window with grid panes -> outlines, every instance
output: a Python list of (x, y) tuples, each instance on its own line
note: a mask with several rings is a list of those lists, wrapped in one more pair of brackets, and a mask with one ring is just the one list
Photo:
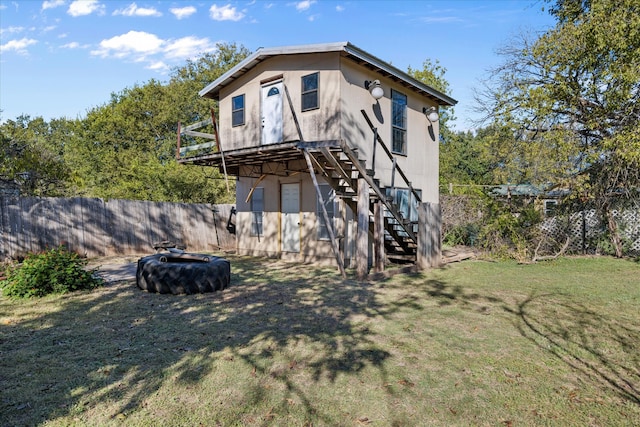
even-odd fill
[(263, 222), (264, 200), (264, 188), (260, 187), (255, 189), (252, 195), (251, 202), (251, 207), (250, 207), (252, 215), (251, 231), (250, 234), (252, 236), (263, 236)]
[(407, 139), (407, 96), (399, 92), (391, 90), (392, 98), (392, 152), (406, 155), (407, 151), (406, 143)]
[(301, 111), (306, 111), (319, 108), (319, 100), (318, 96), (319, 88), (319, 73), (317, 72), (302, 77), (301, 106)]
[(237, 126), (244, 125), (245, 121), (245, 98), (244, 94), (232, 98), (232, 125), (233, 127)]

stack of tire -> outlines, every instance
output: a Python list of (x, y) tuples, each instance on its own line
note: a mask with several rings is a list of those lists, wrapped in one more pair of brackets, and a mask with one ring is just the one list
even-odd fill
[(213, 292), (227, 288), (230, 282), (230, 262), (223, 258), (201, 254), (187, 253), (170, 253), (160, 253), (143, 257), (138, 260), (136, 279), (137, 285), (140, 289), (156, 293), (189, 294)]

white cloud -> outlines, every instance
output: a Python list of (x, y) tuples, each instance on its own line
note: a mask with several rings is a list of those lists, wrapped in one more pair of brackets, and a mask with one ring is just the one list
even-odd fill
[(337, 12), (341, 12), (345, 10), (345, 7), (340, 5), (337, 5), (336, 8), (335, 8)]
[(304, 0), (299, 2), (295, 3), (295, 6), (296, 10), (301, 11), (305, 11), (309, 9), (316, 1), (314, 0)]
[(215, 44), (211, 43), (208, 38), (197, 38), (192, 36), (188, 36), (169, 42), (164, 50), (165, 57), (169, 59), (178, 59), (182, 60), (195, 57), (203, 53), (212, 51), (216, 49)]
[(151, 70), (163, 72), (169, 70), (170, 68), (167, 64), (162, 61), (157, 61), (148, 65), (146, 68)]
[(220, 7), (215, 4), (213, 4), (210, 9), (210, 16), (213, 20), (220, 21), (230, 20), (233, 21), (239, 21), (245, 16), (244, 13), (237, 11), (235, 7), (233, 7), (229, 4)]
[(95, 12), (99, 14), (104, 14), (105, 9), (104, 5), (100, 4), (98, 0), (76, 0), (71, 3), (67, 12), (70, 15), (74, 17), (89, 15)]
[[(153, 34), (136, 31), (129, 32), (100, 42), (99, 48), (90, 52), (92, 56), (97, 56), (103, 58), (115, 58), (138, 63), (147, 63), (146, 68), (162, 72), (168, 71), (170, 64), (177, 64), (187, 59), (195, 58), (204, 53), (215, 51), (217, 45), (207, 38), (199, 38), (191, 36), (175, 39), (164, 40)], [(84, 47), (71, 43), (63, 47), (73, 48)]]
[(176, 18), (180, 20), (188, 17), (195, 13), (196, 13), (197, 9), (195, 7), (191, 6), (185, 6), (187, 7), (175, 8), (170, 8), (169, 10)]
[(150, 16), (155, 17), (159, 17), (163, 14), (156, 9), (152, 8), (141, 8), (136, 5), (136, 3), (131, 3), (128, 7), (114, 11), (112, 15), (135, 16), (146, 17)]
[(26, 48), (37, 43), (37, 40), (25, 38), (18, 40), (12, 40), (6, 43), (7, 44), (0, 45), (0, 53), (2, 53), (10, 51), (14, 51), (19, 54), (24, 55), (28, 54), (27, 50)]
[(153, 34), (136, 31), (129, 31), (128, 33), (108, 39), (100, 41), (100, 48), (91, 52), (93, 56), (124, 58), (128, 57), (136, 61), (144, 58), (148, 55), (158, 53), (165, 42)]
[(82, 45), (77, 42), (70, 42), (60, 46), (60, 48), (67, 49), (86, 49), (90, 47), (90, 45), (86, 44)]
[(441, 23), (457, 22), (461, 22), (465, 21), (461, 18), (457, 16), (429, 16), (427, 17), (423, 17), (419, 18), (420, 21), (426, 23)]
[(48, 26), (42, 29), (42, 32), (49, 32), (54, 30), (58, 27), (54, 25), (51, 26)]
[(51, 0), (47, 1), (43, 1), (41, 10), (43, 10), (52, 9), (57, 7), (62, 6), (65, 4), (65, 0)]
[(12, 26), (10, 27), (4, 28), (0, 28), (0, 35), (7, 33), (10, 34), (17, 33), (21, 32), (25, 30), (25, 28), (20, 26)]

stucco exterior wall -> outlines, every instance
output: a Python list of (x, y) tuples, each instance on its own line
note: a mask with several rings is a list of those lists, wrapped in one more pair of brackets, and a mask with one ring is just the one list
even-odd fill
[[(358, 147), (361, 159), (367, 160), (367, 168), (370, 168), (373, 151), (373, 134), (361, 113), (363, 108), (374, 125), (378, 129), (378, 133), (389, 150), (392, 149), (392, 117), (391, 89), (407, 95), (407, 155), (396, 155), (397, 163), (411, 182), (414, 188), (421, 189), (423, 202), (438, 203), (439, 195), (438, 189), (439, 157), (438, 137), (439, 133), (438, 123), (431, 124), (422, 111), (424, 107), (437, 106), (425, 98), (420, 96), (389, 79), (384, 78), (367, 69), (347, 60), (343, 60), (341, 65), (342, 87), (341, 91), (342, 95), (340, 108), (342, 128), (341, 137), (352, 146)], [(376, 152), (375, 177), (380, 180), (380, 185), (386, 187), (391, 185), (392, 162), (378, 145)], [(374, 80), (380, 80), (385, 96), (376, 102), (365, 87), (365, 80)], [(400, 187), (406, 186), (396, 173), (395, 186)]]
[[(256, 65), (227, 86), (220, 89), (218, 125), (222, 150), (227, 151), (260, 146), (262, 139), (261, 88), (267, 84), (282, 81), (287, 90), (282, 95), (283, 143), (302, 139), (309, 142), (333, 140), (341, 140), (357, 152), (367, 169), (371, 169), (374, 136), (361, 112), (365, 111), (388, 148), (392, 149), (392, 114), (391, 89), (395, 90), (407, 96), (407, 153), (396, 155), (397, 163), (414, 187), (422, 192), (422, 202), (438, 203), (438, 123), (431, 124), (422, 111), (437, 104), (396, 82), (341, 56), (340, 52), (288, 55), (272, 57)], [(263, 233), (259, 236), (251, 236), (252, 212), (248, 195), (262, 172), (241, 165), (236, 186), (236, 209), (237, 250), (239, 254), (284, 258), (301, 262), (312, 261), (336, 264), (330, 240), (318, 240), (318, 220), (316, 212), (316, 192), (309, 174), (304, 172), (283, 176), (267, 175), (256, 187), (264, 189)], [(281, 194), (282, 184), (295, 184), (299, 185), (300, 201), (299, 252), (283, 252), (283, 220)], [(357, 227), (353, 213), (344, 202), (340, 201), (335, 216), (336, 231), (343, 259), (348, 266), (355, 257), (355, 232)], [(302, 76), (319, 71), (319, 109), (301, 112)], [(375, 176), (381, 187), (391, 187), (392, 162), (379, 145), (376, 149)], [(232, 128), (232, 97), (245, 95), (245, 123)], [(380, 80), (385, 96), (378, 101), (374, 100), (365, 86), (365, 80)], [(407, 187), (396, 171), (395, 186), (401, 188)], [(292, 105), (300, 126), (301, 138), (291, 111)], [(306, 163), (301, 159), (298, 170), (306, 171)], [(284, 173), (285, 166), (281, 165), (280, 173)], [(262, 170), (274, 170), (268, 167)]]
[[(236, 184), (236, 205), (237, 209), (236, 222), (237, 250), (239, 254), (283, 258), (303, 262), (317, 262), (335, 265), (335, 259), (330, 240), (318, 240), (318, 220), (316, 212), (316, 202), (317, 198), (315, 188), (309, 175), (298, 174), (292, 177), (268, 176), (258, 183), (257, 188), (263, 188), (265, 193), (263, 220), (263, 234), (259, 236), (251, 236), (251, 226), (252, 220), (251, 205), (247, 198), (250, 192), (258, 178), (240, 177)], [(300, 192), (300, 252), (287, 253), (282, 251), (282, 238), (281, 189), (282, 184), (298, 184)], [(350, 209), (344, 203), (340, 202), (335, 213), (335, 223), (337, 236), (340, 242), (340, 248), (348, 265), (354, 253), (354, 216)], [(319, 183), (323, 182), (319, 177)]]
[[(288, 56), (272, 58), (250, 70), (235, 82), (221, 90), (219, 104), (219, 132), (224, 151), (260, 145), (261, 141), (261, 87), (265, 82), (281, 80), (287, 88), (299, 122), (304, 140), (311, 141), (330, 139), (338, 139), (340, 135), (339, 118), (340, 80), (338, 53), (323, 53), (323, 54)], [(301, 112), (301, 77), (319, 71), (319, 109)], [(283, 141), (294, 141), (300, 139), (286, 94), (283, 94)], [(232, 109), (231, 105), (232, 97), (245, 94), (245, 125), (232, 127), (231, 122)]]

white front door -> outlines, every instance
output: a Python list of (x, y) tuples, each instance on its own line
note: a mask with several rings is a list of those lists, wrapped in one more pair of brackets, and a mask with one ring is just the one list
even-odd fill
[(282, 96), (283, 88), (283, 84), (281, 81), (261, 87), (262, 117), (262, 144), (270, 144), (282, 142), (283, 136), (282, 116), (283, 100)]
[(282, 184), (281, 189), (281, 206), (282, 226), (281, 230), (282, 248), (282, 252), (291, 252), (300, 253), (300, 197), (299, 184), (294, 184)]

